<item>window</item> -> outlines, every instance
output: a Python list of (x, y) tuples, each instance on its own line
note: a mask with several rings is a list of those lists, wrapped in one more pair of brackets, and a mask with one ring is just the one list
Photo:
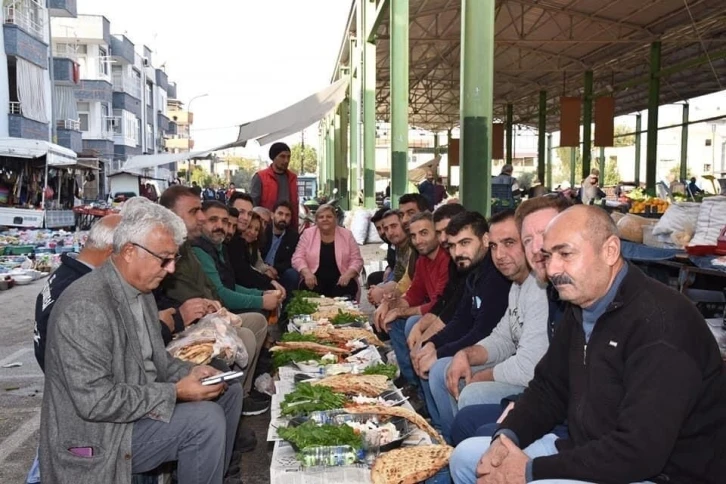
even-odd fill
[(152, 151), (154, 147), (153, 131), (153, 127), (151, 124), (147, 124), (146, 129), (146, 150)]
[(114, 135), (119, 136), (123, 136), (123, 125), (122, 121), (123, 117), (123, 111), (118, 109), (113, 110), (114, 119), (115, 121), (113, 127), (113, 131)]
[(148, 106), (152, 106), (153, 87), (151, 83), (147, 83), (146, 86), (146, 102)]
[(99, 74), (107, 76), (109, 75), (109, 71), (108, 52), (104, 47), (99, 47)]
[(89, 132), (90, 130), (89, 122), (90, 108), (90, 104), (87, 102), (78, 102), (77, 105), (78, 116), (79, 118), (80, 130), (83, 132)]
[(708, 147), (712, 146), (712, 139), (706, 139), (705, 142), (705, 146)]

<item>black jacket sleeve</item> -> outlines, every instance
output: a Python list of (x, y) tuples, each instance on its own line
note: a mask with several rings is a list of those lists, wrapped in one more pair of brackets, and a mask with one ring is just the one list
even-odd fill
[(227, 246), (227, 252), (229, 256), (229, 262), (232, 267), (235, 277), (236, 283), (244, 287), (253, 289), (266, 290), (272, 289), (271, 280), (268, 276), (257, 271), (251, 265), (248, 256), (248, 250), (245, 243), (240, 237), (236, 236)]

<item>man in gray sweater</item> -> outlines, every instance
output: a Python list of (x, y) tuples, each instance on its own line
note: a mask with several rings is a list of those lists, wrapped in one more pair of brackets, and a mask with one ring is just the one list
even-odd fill
[[(463, 407), (475, 404), (498, 403), (505, 397), (521, 393), (533, 377), (535, 367), (548, 348), (547, 324), (548, 318), (548, 306), (545, 286), (539, 283), (528, 267), (513, 211), (492, 219), (490, 230), (490, 249), (495, 265), (500, 272), (513, 282), (509, 293), (507, 310), (491, 334), (474, 345), (458, 352), (448, 365), (445, 380), (430, 378), (430, 384), (438, 409), (447, 404), (453, 406), (453, 414)], [(444, 437), (448, 435), (451, 423), (442, 419), (441, 428)]]

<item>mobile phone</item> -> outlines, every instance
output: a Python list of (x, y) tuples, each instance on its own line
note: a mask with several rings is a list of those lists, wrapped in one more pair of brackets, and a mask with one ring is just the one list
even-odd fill
[(86, 458), (93, 457), (94, 453), (94, 452), (92, 447), (73, 447), (68, 449), (72, 454), (78, 457), (84, 457)]
[(215, 385), (220, 383), (226, 381), (239, 378), (244, 375), (244, 371), (231, 371), (229, 372), (223, 373), (206, 378), (201, 381), (202, 385), (208, 386), (209, 385)]

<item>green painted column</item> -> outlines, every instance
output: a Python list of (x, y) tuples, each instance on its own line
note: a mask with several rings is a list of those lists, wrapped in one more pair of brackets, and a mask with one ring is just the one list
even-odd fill
[[(350, 117), (349, 122), (350, 129), (349, 136), (349, 168), (350, 206), (356, 208), (359, 204), (359, 159), (360, 121), (359, 108), (361, 99), (361, 85), (360, 81), (361, 73), (360, 50), (356, 38), (351, 38), (351, 54), (349, 110)], [(360, 13), (357, 13), (359, 37), (362, 30), (362, 22)]]
[(495, 16), (495, 1), (462, 0), (461, 21), (461, 88), (460, 103), (461, 109), (460, 186), (462, 204), (469, 210), (476, 210), (488, 217), (491, 210), (491, 170), (493, 91)]
[(635, 139), (635, 174), (634, 181), (637, 187), (640, 185), (641, 161), (641, 140), (642, 120), (642, 116), (639, 112), (636, 116)]
[(547, 135), (546, 130), (547, 112), (547, 93), (543, 89), (539, 94), (538, 145), (538, 164), (537, 175), (541, 183), (544, 183), (546, 170), (546, 139)]
[(450, 192), (451, 192), (453, 186), (451, 177), (452, 175), (452, 168), (450, 154), (451, 152), (450, 148), (452, 139), (452, 129), (448, 129), (447, 134), (447, 180), (446, 185)]
[(326, 186), (326, 192), (330, 197), (335, 186), (336, 175), (335, 170), (335, 147), (334, 124), (334, 117), (331, 117), (328, 121), (328, 174)]
[[(363, 127), (363, 172), (364, 204), (366, 209), (372, 209), (376, 207), (375, 190), (376, 129), (376, 102), (375, 98), (376, 84), (376, 44), (361, 39), (363, 47), (363, 103), (362, 107)], [(364, 27), (362, 33), (375, 22), (376, 4), (374, 0), (359, 0), (358, 4), (363, 10)]]
[[(599, 150), (599, 159), (598, 168), (600, 169), (601, 173), (601, 178), (605, 177), (604, 176), (605, 171), (606, 167), (605, 156), (605, 147), (600, 147)], [(602, 185), (602, 180), (600, 180), (600, 184)]]
[(650, 65), (649, 84), (648, 107), (647, 145), (646, 154), (646, 190), (655, 195), (657, 159), (658, 131), (658, 117), (660, 93), (660, 80), (659, 73), (661, 65), (661, 42), (654, 42), (651, 44), (650, 57)]
[(434, 156), (437, 156), (439, 153), (439, 133), (436, 131), (434, 131), (434, 135), (433, 139), (434, 143), (433, 142), (434, 150)]
[(584, 88), (583, 117), (583, 140), (582, 163), (582, 178), (589, 176), (591, 166), (592, 144), (592, 121), (593, 83), (593, 71), (585, 71)]
[[(317, 168), (318, 182), (318, 187), (321, 187), (323, 185), (325, 178), (325, 144), (323, 131), (322, 120), (319, 125), (318, 132), (318, 143), (317, 158), (318, 164)], [(317, 194), (313, 194), (314, 196)]]
[(338, 107), (334, 119), (334, 179), (334, 188), (338, 188), (338, 197), (342, 196), (343, 191), (342, 182), (343, 151), (341, 115), (343, 104), (341, 103)]
[(681, 145), (680, 180), (682, 181), (687, 180), (688, 174), (688, 142), (689, 104), (684, 102), (683, 107), (682, 119), (683, 121), (681, 137)]
[(512, 164), (513, 157), (514, 153), (513, 132), (513, 104), (509, 102), (506, 106), (506, 122), (505, 126), (506, 136), (506, 164)]
[(550, 190), (552, 189), (552, 134), (547, 134), (547, 162), (546, 179), (544, 183), (547, 189)]
[(398, 198), (406, 193), (408, 168), (408, 111), (409, 89), (409, 0), (396, 0), (390, 2), (390, 90), (391, 120), (391, 207), (398, 207)]
[(570, 184), (573, 189), (575, 187), (576, 175), (575, 171), (576, 165), (576, 156), (577, 152), (575, 147), (571, 147), (570, 154)]
[(339, 178), (339, 194), (341, 209), (350, 210), (349, 176), (349, 141), (348, 137), (349, 133), (349, 99), (347, 98), (340, 104), (340, 129), (339, 133), (340, 139)]

